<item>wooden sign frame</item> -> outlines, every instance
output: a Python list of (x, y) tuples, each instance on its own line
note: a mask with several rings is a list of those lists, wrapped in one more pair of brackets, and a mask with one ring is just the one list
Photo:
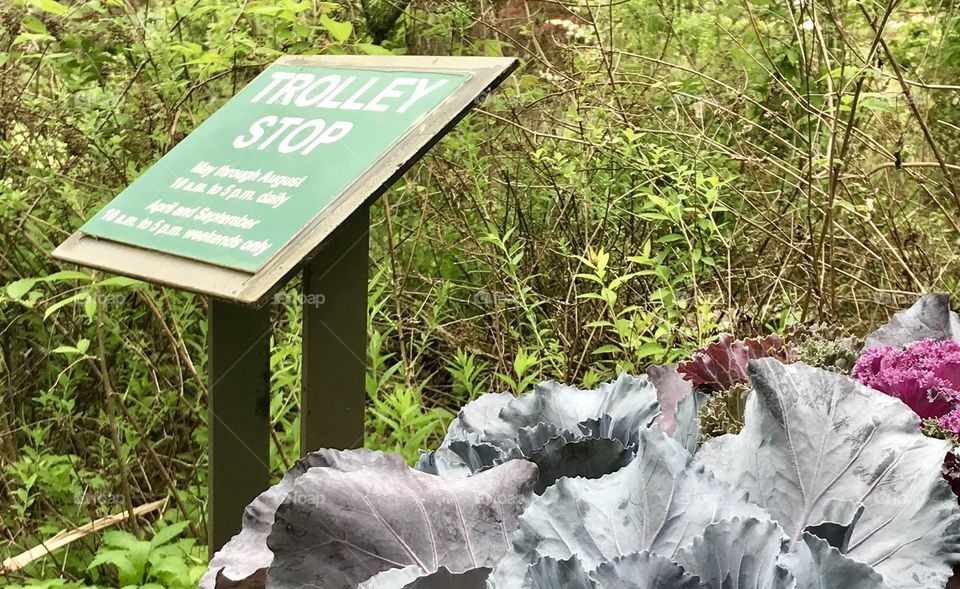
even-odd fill
[(60, 260), (245, 305), (261, 306), (314, 256), (330, 234), (356, 211), (372, 203), (392, 185), (396, 180), (496, 86), (517, 67), (515, 58), (398, 56), (286, 56), (275, 63), (296, 66), (365, 69), (394, 72), (419, 71), (470, 73), (471, 77), (440, 106), (403, 137), (379, 160), (307, 224), (298, 236), (288, 242), (254, 274), (75, 232), (54, 250), (53, 257)]

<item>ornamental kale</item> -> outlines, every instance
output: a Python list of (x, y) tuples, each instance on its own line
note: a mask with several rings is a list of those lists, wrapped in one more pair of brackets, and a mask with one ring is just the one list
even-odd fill
[(701, 437), (709, 439), (727, 433), (738, 433), (743, 425), (744, 411), (747, 395), (750, 391), (750, 382), (747, 372), (747, 365), (752, 360), (771, 357), (790, 364), (796, 360), (796, 350), (780, 336), (772, 334), (762, 338), (735, 339), (731, 334), (721, 334), (719, 340), (695, 351), (690, 359), (677, 365), (676, 372), (690, 385), (700, 392), (708, 394), (700, 409), (698, 417)]
[(960, 419), (952, 412), (960, 399), (960, 343), (950, 340), (925, 339), (912, 344), (903, 350), (888, 346), (875, 347), (866, 351), (858, 361), (854, 369), (853, 376), (864, 384), (901, 400), (923, 418), (939, 418), (945, 430), (960, 433)]
[[(411, 468), (398, 456), (364, 450), (320, 451), (308, 456), (247, 508), (242, 531), (217, 554), (200, 586), (206, 589), (248, 588), (401, 589), (930, 589), (942, 588), (960, 557), (960, 506), (941, 474), (960, 490), (960, 461), (950, 451), (960, 431), (960, 323), (944, 295), (928, 295), (866, 339), (868, 351), (856, 362), (854, 378), (844, 375), (849, 364), (830, 359), (826, 370), (795, 361), (802, 349), (774, 336), (738, 341), (727, 335), (678, 366), (653, 366), (644, 377), (623, 376), (590, 392), (549, 381), (518, 397), (505, 393), (484, 395), (462, 408), (441, 445)], [(841, 361), (855, 353), (852, 345), (843, 347)]]
[[(882, 326), (866, 338), (867, 351), (857, 364), (854, 376), (870, 386), (900, 398), (924, 419), (923, 432), (929, 436), (949, 441), (956, 448), (960, 439), (960, 404), (957, 393), (960, 388), (960, 365), (957, 352), (960, 335), (960, 317), (951, 310), (949, 295), (945, 293), (930, 293), (923, 296), (909, 308), (895, 313), (888, 323)], [(945, 456), (942, 473), (956, 495), (960, 497), (960, 462), (954, 449)]]
[(213, 560), (202, 588), (255, 587), (265, 580), (267, 588), (382, 589), (738, 589), (933, 589), (944, 586), (953, 565), (960, 561), (960, 507), (939, 474), (949, 443), (922, 435), (919, 418), (899, 401), (843, 375), (796, 363), (789, 365), (769, 358), (750, 361), (746, 371), (751, 386), (742, 431), (700, 443), (695, 428), (702, 397), (669, 366), (652, 370), (649, 377), (624, 376), (591, 392), (546, 382), (523, 396), (485, 395), (464, 408), (451, 425), (443, 445), (411, 469), (397, 456), (358, 450), (313, 454), (249, 507), (243, 530)]
[(797, 349), (797, 360), (810, 365), (846, 375), (850, 375), (863, 347), (863, 341), (855, 337), (850, 336), (842, 327), (823, 323), (797, 323), (788, 328), (787, 339)]
[(677, 370), (696, 387), (703, 387), (713, 392), (726, 391), (736, 386), (750, 383), (747, 371), (748, 361), (769, 357), (775, 358), (785, 363), (790, 363), (796, 360), (796, 351), (779, 336), (771, 334), (763, 338), (752, 338), (737, 340), (730, 334), (721, 334), (719, 341), (708, 345), (695, 352), (689, 360), (679, 363)]

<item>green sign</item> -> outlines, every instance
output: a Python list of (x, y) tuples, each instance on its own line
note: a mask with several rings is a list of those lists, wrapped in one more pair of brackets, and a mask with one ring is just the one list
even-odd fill
[(416, 130), (418, 122), (465, 83), (471, 74), (272, 65), (79, 229), (81, 233), (253, 273), (301, 231), (405, 135)]

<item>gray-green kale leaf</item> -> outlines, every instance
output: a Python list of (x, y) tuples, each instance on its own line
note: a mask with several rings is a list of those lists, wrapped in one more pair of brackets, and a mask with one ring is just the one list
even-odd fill
[(308, 454), (293, 465), (280, 482), (261, 494), (245, 508), (241, 532), (236, 535), (214, 555), (200, 584), (203, 589), (241, 589), (262, 587), (266, 581), (267, 570), (273, 559), (273, 554), (267, 547), (266, 539), (273, 525), (275, 512), (293, 488), (294, 482), (312, 467), (327, 467), (347, 471), (373, 464), (382, 459), (384, 454), (363, 449), (344, 451), (324, 449)]
[(525, 577), (528, 566), (547, 556), (562, 561), (575, 554), (588, 572), (617, 557), (644, 550), (670, 556), (700, 535), (709, 524), (737, 516), (769, 519), (761, 508), (747, 501), (744, 494), (736, 492), (718, 480), (701, 465), (695, 462), (685, 449), (657, 428), (640, 429), (636, 459), (621, 469), (598, 479), (563, 478), (532, 501), (520, 519), (520, 526), (513, 538), (514, 550), (497, 565), (491, 577), (491, 586), (506, 589)]
[(446, 433), (443, 445), (446, 446), (455, 441), (480, 442), (486, 427), (496, 419), (503, 408), (517, 397), (510, 393), (488, 393), (480, 396), (461, 408), (456, 419), (452, 421)]
[(541, 492), (562, 476), (598, 477), (621, 468), (633, 458), (639, 429), (648, 427), (660, 412), (655, 388), (646, 377), (634, 377), (623, 374), (615, 382), (602, 384), (596, 391), (586, 391), (552, 382), (537, 384), (531, 392), (516, 398), (505, 398), (503, 394), (483, 396), (466, 407), (450, 427), (443, 443), (437, 451), (422, 454), (416, 468), (425, 472), (449, 478), (461, 478), (511, 460), (522, 459), (536, 463), (541, 468), (536, 491)]
[(702, 589), (698, 578), (684, 570), (681, 566), (665, 557), (643, 551), (616, 558), (599, 566), (590, 576), (598, 583), (598, 589)]
[[(462, 407), (448, 428), (443, 442), (437, 450), (430, 452), (422, 452), (415, 468), (421, 471), (447, 478), (463, 478), (493, 464), (501, 455), (500, 450), (482, 441), (483, 429), (497, 417), (502, 408), (515, 398), (511, 393), (489, 393), (484, 394)], [(454, 443), (466, 455), (465, 457), (450, 449)], [(472, 445), (479, 447), (471, 450)]]
[(738, 435), (728, 435), (706, 442), (697, 455), (698, 460), (728, 484), (748, 492), (751, 500), (766, 508), (796, 544), (810, 526), (819, 526), (833, 518), (850, 519), (850, 509), (840, 518), (837, 501), (863, 509), (849, 536), (846, 555), (874, 568), (893, 589), (943, 587), (959, 554), (960, 507), (939, 471), (949, 444), (922, 436), (918, 416), (898, 400), (868, 388), (848, 377), (801, 364), (784, 365), (773, 359), (751, 361), (749, 371), (754, 389), (748, 401), (744, 428)]
[(541, 445), (528, 449), (521, 447), (512, 450), (506, 454), (506, 460), (515, 459), (529, 460), (538, 466), (538, 478), (534, 489), (535, 493), (540, 494), (562, 477), (582, 477), (590, 479), (598, 478), (618, 470), (633, 460), (635, 455), (635, 447), (631, 445), (627, 446), (619, 439), (585, 437), (575, 438), (559, 435), (549, 439)]
[(558, 431), (576, 432), (578, 424), (593, 419), (599, 419), (606, 415), (611, 421), (608, 432), (610, 436), (619, 439), (630, 439), (636, 430), (649, 426), (660, 412), (655, 387), (647, 378), (622, 374), (615, 382), (602, 384), (597, 390), (587, 391), (550, 381), (536, 385), (531, 393), (522, 395), (511, 401), (502, 408), (496, 418), (487, 423), (480, 441), (491, 443), (506, 450), (515, 446), (517, 433), (523, 428), (546, 424), (553, 424)]
[(675, 560), (687, 572), (694, 575), (699, 579), (702, 589), (786, 589), (793, 581), (788, 572), (777, 564), (786, 538), (781, 527), (769, 519), (735, 517), (730, 519), (710, 524), (703, 530), (703, 534), (677, 552)]
[[(781, 557), (780, 564), (789, 571), (796, 580), (795, 589), (889, 589), (880, 574), (867, 565), (849, 558), (823, 540), (809, 533), (804, 533), (800, 541), (793, 546), (792, 552)], [(931, 588), (944, 585), (924, 585)]]
[(948, 293), (929, 293), (924, 295), (909, 308), (895, 313), (889, 322), (866, 337), (864, 350), (882, 346), (889, 346), (902, 348), (919, 341), (927, 339), (960, 341), (960, 317), (950, 309), (950, 299)]
[(523, 586), (529, 589), (599, 589), (595, 582), (588, 575), (577, 558), (574, 556), (564, 560), (558, 560), (548, 557), (543, 558), (529, 567)]
[(805, 531), (824, 540), (844, 554), (848, 549), (850, 540), (856, 523), (864, 511), (864, 506), (860, 503), (848, 500), (833, 499), (828, 501), (823, 510), (823, 522), (811, 524), (806, 527)]
[(497, 563), (510, 547), (510, 538), (532, 493), (537, 467), (526, 461), (513, 461), (464, 479), (445, 479), (408, 468), (401, 456), (385, 455), (376, 464), (348, 472), (327, 468), (313, 468), (298, 478), (278, 511), (267, 543), (275, 558), (267, 576), (270, 589), (290, 589), (314, 586), (329, 589), (355, 589), (358, 584), (383, 571), (413, 565), (428, 573), (443, 567), (456, 574)]
[(442, 566), (436, 571), (428, 572), (415, 565), (411, 565), (403, 568), (392, 569), (379, 573), (359, 585), (356, 589), (486, 589), (486, 580), (492, 570), (488, 567), (482, 567), (473, 569), (460, 573), (452, 573), (446, 567)]

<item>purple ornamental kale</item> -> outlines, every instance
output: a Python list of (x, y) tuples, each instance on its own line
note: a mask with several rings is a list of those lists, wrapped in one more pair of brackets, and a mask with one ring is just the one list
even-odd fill
[(768, 357), (772, 357), (788, 364), (796, 361), (796, 351), (778, 335), (772, 334), (762, 338), (758, 337), (738, 340), (729, 334), (721, 334), (718, 342), (712, 343), (696, 351), (689, 360), (678, 363), (677, 371), (695, 387), (704, 386), (714, 392), (726, 391), (739, 384), (749, 384), (750, 380), (747, 373), (747, 367), (750, 360)]
[[(960, 407), (951, 411), (939, 419), (940, 426), (943, 430), (956, 435), (960, 435)], [(960, 465), (956, 465), (958, 470), (957, 475), (960, 476)]]
[(869, 349), (861, 356), (853, 370), (853, 376), (865, 385), (898, 398), (910, 407), (922, 418), (939, 418), (941, 425), (945, 430), (960, 434), (960, 414), (955, 410), (960, 402), (960, 343), (950, 340), (925, 339), (910, 345), (903, 349), (886, 346)]

